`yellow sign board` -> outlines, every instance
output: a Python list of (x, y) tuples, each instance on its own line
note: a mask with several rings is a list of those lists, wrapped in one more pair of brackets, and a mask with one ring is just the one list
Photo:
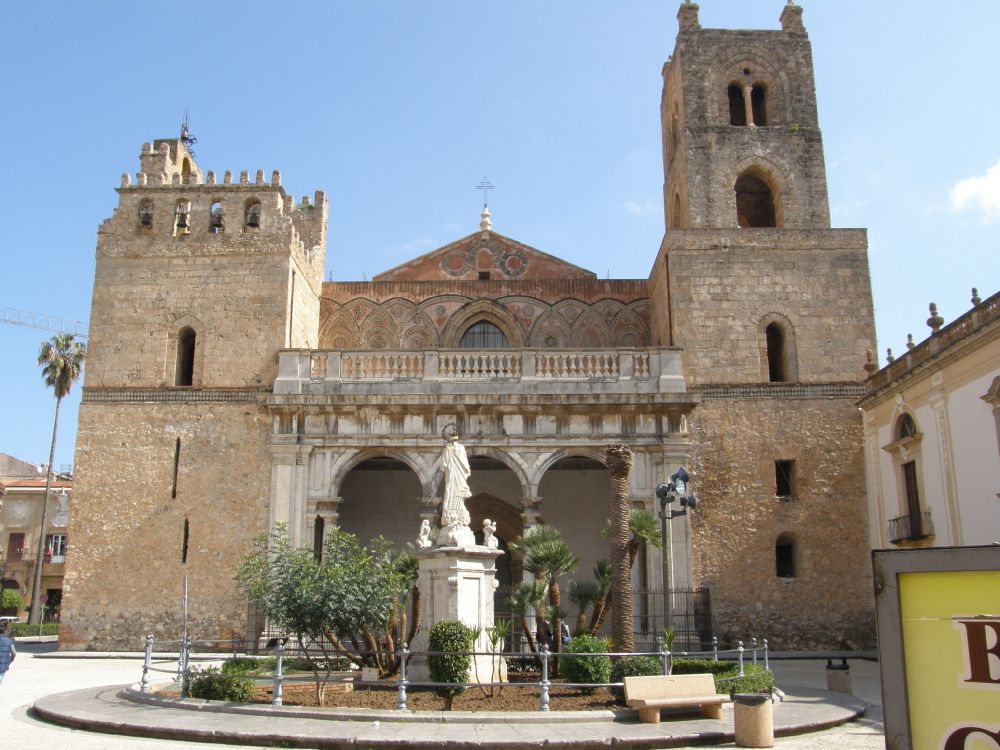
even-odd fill
[(1000, 569), (898, 573), (900, 617), (911, 747), (939, 750), (1000, 750)]

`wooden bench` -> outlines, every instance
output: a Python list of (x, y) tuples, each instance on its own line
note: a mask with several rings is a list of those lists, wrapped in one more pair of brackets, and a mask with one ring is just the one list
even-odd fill
[(698, 674), (624, 677), (625, 700), (629, 707), (638, 708), (640, 721), (648, 723), (660, 723), (660, 709), (667, 708), (699, 707), (707, 718), (720, 719), (722, 704), (732, 702), (729, 696), (716, 694), (714, 677), (708, 673)]

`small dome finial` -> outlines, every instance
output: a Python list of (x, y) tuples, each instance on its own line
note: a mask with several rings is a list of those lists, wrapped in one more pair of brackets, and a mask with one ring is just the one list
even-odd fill
[(480, 229), (483, 231), (491, 231), (492, 227), (490, 213), (487, 206), (484, 206), (481, 216)]

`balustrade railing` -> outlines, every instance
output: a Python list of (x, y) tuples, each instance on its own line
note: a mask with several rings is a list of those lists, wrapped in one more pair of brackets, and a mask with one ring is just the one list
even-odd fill
[(659, 349), (629, 349), (562, 350), (504, 349), (480, 350), (467, 349), (410, 351), (371, 350), (285, 350), (280, 353), (278, 377), (274, 386), (277, 393), (300, 392), (307, 383), (370, 383), (434, 381), (443, 382), (480, 381), (484, 380), (552, 382), (598, 382), (613, 383), (624, 380), (649, 381), (664, 377), (681, 381), (679, 352)]
[(904, 515), (890, 520), (888, 524), (888, 540), (894, 544), (904, 541), (914, 541), (924, 539), (934, 535), (934, 530), (930, 512), (925, 511), (920, 513)]

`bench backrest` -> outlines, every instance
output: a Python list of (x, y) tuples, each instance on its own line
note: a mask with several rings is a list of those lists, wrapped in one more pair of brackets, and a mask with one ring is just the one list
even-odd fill
[(651, 700), (666, 698), (679, 698), (712, 695), (716, 693), (714, 677), (709, 673), (699, 673), (697, 674), (644, 676), (632, 676), (624, 678), (624, 684), (626, 699)]

